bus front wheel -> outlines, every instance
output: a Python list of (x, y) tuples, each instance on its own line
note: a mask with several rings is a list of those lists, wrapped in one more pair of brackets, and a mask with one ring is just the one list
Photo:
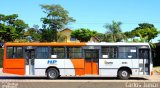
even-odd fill
[(120, 69), (118, 72), (118, 78), (123, 79), (121, 80), (125, 80), (129, 79), (130, 75), (130, 72), (126, 69)]
[(47, 77), (50, 79), (57, 79), (59, 77), (59, 73), (57, 69), (53, 68), (49, 68), (47, 71)]

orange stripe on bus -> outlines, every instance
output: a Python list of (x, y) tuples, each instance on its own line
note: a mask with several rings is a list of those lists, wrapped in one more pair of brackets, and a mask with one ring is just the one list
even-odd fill
[(92, 62), (92, 74), (97, 75), (98, 75), (98, 64), (96, 62)]
[(47, 43), (40, 43), (34, 42), (32, 43), (6, 43), (6, 46), (84, 46), (87, 44), (85, 43), (73, 43), (75, 42), (71, 43), (73, 42), (69, 43), (59, 43), (55, 42)]
[(92, 70), (91, 65), (93, 64), (90, 62), (86, 62), (85, 60), (85, 74), (93, 74), (91, 72)]
[(75, 75), (84, 75), (84, 59), (71, 59), (71, 61), (74, 67), (75, 71)]
[(95, 62), (85, 62), (85, 74), (87, 74), (98, 75), (98, 64)]
[(92, 75), (98, 75), (98, 64), (95, 62), (88, 62), (83, 59), (71, 59), (71, 61), (74, 67), (75, 71), (75, 75), (79, 75), (92, 74), (90, 75), (94, 74)]

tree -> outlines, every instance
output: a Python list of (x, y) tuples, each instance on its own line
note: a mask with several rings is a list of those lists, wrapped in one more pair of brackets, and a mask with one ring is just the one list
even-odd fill
[[(43, 29), (41, 29), (41, 32), (45, 32), (47, 33), (42, 33), (41, 41), (46, 41), (47, 39), (47, 42), (56, 41), (57, 41), (57, 31), (62, 29), (63, 27), (64, 29), (64, 26), (71, 22), (72, 22), (76, 21), (71, 17), (68, 16), (68, 14), (69, 14), (67, 10), (66, 10), (62, 7), (60, 5), (56, 5), (55, 4), (51, 5), (40, 5), (41, 7), (44, 11), (43, 12), (48, 16), (41, 18), (41, 20), (43, 23)], [(47, 34), (49, 34), (48, 37), (44, 36), (42, 36)], [(44, 39), (46, 40), (43, 40)]]
[(43, 42), (52, 42), (54, 37), (55, 37), (53, 33), (54, 33), (55, 30), (47, 29), (49, 28), (45, 29), (44, 28), (40, 29), (41, 38), (40, 41)]
[(39, 30), (39, 26), (38, 25), (34, 25), (32, 28), (28, 28), (26, 32), (25, 31), (25, 35), (27, 38), (31, 38), (32, 41), (40, 41), (41, 37), (40, 31)]
[(113, 39), (110, 37), (112, 37), (110, 33), (102, 34), (104, 33), (97, 33), (96, 36), (100, 41), (101, 42), (112, 42)]
[(100, 40), (98, 41), (102, 42), (106, 41), (106, 35), (102, 33), (96, 33), (96, 35), (95, 36)]
[(59, 33), (57, 33), (57, 42), (65, 42), (65, 40), (66, 36), (62, 35), (59, 31)]
[(16, 30), (15, 33), (18, 34), (17, 38), (22, 39), (24, 38), (24, 34), (25, 30), (23, 29), (25, 29), (29, 26), (26, 24), (25, 24), (23, 20), (18, 19), (14, 21), (13, 26)]
[(16, 34), (15, 33), (15, 28), (14, 28), (10, 26), (5, 26), (4, 24), (0, 24), (0, 34), (1, 42), (3, 42), (14, 41), (18, 35)]
[(150, 42), (152, 38), (153, 40), (156, 36), (157, 38), (158, 32), (156, 28), (155, 28), (153, 24), (146, 23), (137, 24), (140, 25), (133, 30), (129, 32), (124, 33), (127, 35), (125, 36), (128, 36), (130, 38), (139, 37), (140, 38), (140, 42)]
[(91, 39), (90, 38), (96, 35), (96, 31), (92, 31), (88, 29), (82, 28), (72, 31), (71, 36), (72, 37), (77, 39), (81, 42), (87, 42)]
[(118, 42), (122, 40), (123, 39), (125, 39), (125, 37), (123, 33), (122, 32), (120, 27), (122, 23), (120, 22), (118, 22), (112, 21), (112, 24), (106, 24), (105, 27), (107, 29), (106, 36), (108, 40), (105, 41), (110, 42)]
[[(158, 35), (160, 35), (160, 29), (158, 32)], [(158, 41), (160, 42), (160, 38)]]
[(22, 39), (23, 37), (24, 29), (28, 27), (28, 26), (23, 20), (19, 19), (18, 20), (18, 15), (16, 14), (8, 15), (0, 14), (0, 33), (1, 41), (5, 42), (10, 41), (14, 41), (16, 39)]

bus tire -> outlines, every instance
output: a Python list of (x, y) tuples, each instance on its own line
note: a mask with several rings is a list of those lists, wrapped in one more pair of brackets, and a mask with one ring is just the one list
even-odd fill
[(52, 79), (57, 79), (59, 77), (59, 73), (57, 69), (53, 68), (49, 68), (47, 71), (47, 78)]
[(118, 72), (118, 78), (123, 79), (121, 80), (126, 80), (130, 78), (130, 74), (129, 70), (125, 69), (120, 69)]

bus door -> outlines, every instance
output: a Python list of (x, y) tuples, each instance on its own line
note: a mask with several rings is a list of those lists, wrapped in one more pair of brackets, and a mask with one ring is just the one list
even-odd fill
[(25, 71), (26, 75), (34, 75), (34, 68), (35, 54), (35, 49), (26, 49), (25, 52), (25, 58), (26, 62)]
[(151, 50), (148, 49), (139, 49), (139, 62), (140, 74), (147, 75), (149, 75), (150, 69), (149, 70), (150, 67), (150, 63), (149, 65), (150, 61), (150, 58), (149, 60), (150, 55), (149, 51)]
[(98, 75), (99, 71), (99, 50), (92, 49), (90, 50), (85, 50), (85, 74), (88, 75)]

